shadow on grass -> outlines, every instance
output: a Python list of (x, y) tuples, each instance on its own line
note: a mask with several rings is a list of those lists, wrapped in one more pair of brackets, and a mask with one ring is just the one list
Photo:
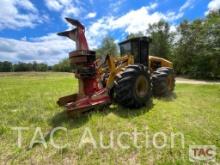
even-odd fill
[(109, 113), (113, 113), (117, 115), (118, 116), (125, 118), (130, 118), (139, 116), (144, 114), (150, 110), (153, 106), (153, 103), (152, 98), (145, 107), (137, 109), (129, 109), (121, 107), (122, 106), (114, 105), (114, 104), (110, 106), (106, 107), (96, 108), (94, 109), (83, 113), (79, 116), (72, 117), (68, 116), (68, 115), (65, 110), (61, 112), (56, 114), (51, 120), (50, 123), (52, 125), (53, 129), (54, 127), (63, 126), (71, 128), (78, 128), (87, 123), (91, 115), (95, 113), (99, 113), (104, 116), (108, 115)]
[(175, 92), (172, 93), (167, 95), (168, 96), (162, 97), (154, 97), (160, 100), (169, 102), (174, 100), (178, 97), (177, 96)]
[(107, 110), (109, 114), (110, 112), (116, 114), (118, 116), (125, 118), (131, 118), (139, 116), (144, 114), (148, 112), (149, 110), (153, 108), (154, 104), (153, 105), (153, 101), (151, 98), (150, 100), (145, 107), (140, 108), (136, 109), (130, 109), (122, 107), (118, 105), (114, 105), (113, 107), (109, 107), (109, 109)]

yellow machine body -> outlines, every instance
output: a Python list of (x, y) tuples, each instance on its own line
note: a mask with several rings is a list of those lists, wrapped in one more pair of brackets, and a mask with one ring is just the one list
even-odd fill
[(162, 67), (166, 67), (173, 68), (173, 63), (163, 58), (155, 56), (149, 56), (149, 67), (151, 72), (155, 71), (157, 68)]
[[(100, 64), (100, 61), (102, 60), (99, 59), (96, 61), (98, 74), (100, 77), (100, 79), (103, 79), (103, 75), (104, 77), (106, 73), (107, 74), (107, 78), (106, 79), (104, 78), (105, 83), (107, 88), (110, 89), (112, 88), (116, 76), (119, 72), (124, 71), (127, 66), (130, 65), (134, 64), (134, 59), (132, 55), (117, 56), (107, 55), (104, 63), (106, 65)], [(156, 70), (157, 68), (162, 67), (166, 67), (173, 68), (173, 63), (163, 58), (154, 56), (149, 56), (149, 71), (152, 72)]]

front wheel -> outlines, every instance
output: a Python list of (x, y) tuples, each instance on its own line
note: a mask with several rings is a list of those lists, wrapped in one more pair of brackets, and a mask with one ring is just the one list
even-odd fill
[(145, 66), (140, 64), (141, 65), (129, 65), (125, 70), (125, 71), (118, 74), (114, 83), (114, 100), (119, 104), (125, 107), (130, 108), (138, 108), (143, 106), (146, 105), (151, 97), (151, 85), (150, 76), (146, 67)]

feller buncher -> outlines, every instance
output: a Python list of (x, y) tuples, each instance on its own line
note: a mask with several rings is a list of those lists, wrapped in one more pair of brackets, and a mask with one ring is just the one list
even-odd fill
[(111, 55), (107, 55), (100, 59), (96, 59), (96, 52), (89, 50), (86, 38), (84, 33), (86, 28), (77, 20), (66, 18), (67, 22), (76, 27), (72, 30), (58, 33), (58, 35), (67, 37), (76, 42), (76, 50), (69, 53), (70, 64), (73, 65), (75, 76), (78, 79), (79, 89), (78, 93), (62, 97), (57, 101), (58, 105), (66, 107), (68, 113), (73, 114), (78, 114), (94, 108), (98, 106), (103, 106), (110, 105), (113, 101), (120, 105), (127, 108), (139, 108), (144, 106), (148, 103), (152, 96), (161, 97), (167, 96), (173, 92), (175, 86), (175, 82), (173, 66), (171, 62), (165, 59), (154, 56), (149, 56), (149, 46), (151, 39), (147, 37), (141, 37), (129, 39), (120, 43), (119, 44), (121, 56), (120, 57)]

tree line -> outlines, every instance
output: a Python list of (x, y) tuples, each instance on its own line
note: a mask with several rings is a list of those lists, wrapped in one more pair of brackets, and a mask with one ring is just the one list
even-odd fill
[(66, 72), (71, 72), (71, 70), (72, 70), (70, 66), (69, 61), (68, 59), (64, 59), (59, 62), (59, 63), (52, 66), (50, 66), (44, 63), (38, 63), (34, 61), (35, 62), (29, 63), (19, 62), (15, 64), (12, 63), (8, 61), (0, 61), (0, 72), (25, 72), (29, 71), (44, 72), (49, 71)]
[(41, 72), (50, 70), (50, 68), (47, 64), (43, 63), (39, 63), (35, 62), (31, 63), (27, 63), (21, 62), (14, 64), (8, 61), (0, 61), (0, 72), (13, 72), (30, 71), (36, 71)]

